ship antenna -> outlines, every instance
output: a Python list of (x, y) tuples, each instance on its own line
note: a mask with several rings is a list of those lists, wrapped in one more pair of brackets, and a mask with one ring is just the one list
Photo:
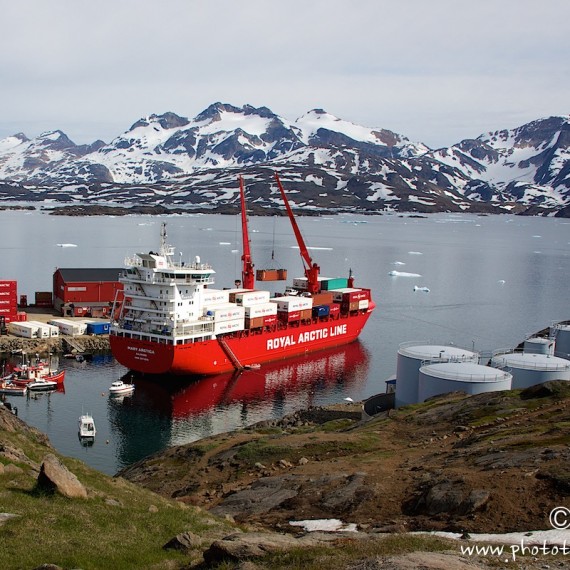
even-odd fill
[(166, 251), (166, 240), (167, 236), (166, 229), (166, 222), (162, 222), (161, 231), (161, 254), (164, 255)]

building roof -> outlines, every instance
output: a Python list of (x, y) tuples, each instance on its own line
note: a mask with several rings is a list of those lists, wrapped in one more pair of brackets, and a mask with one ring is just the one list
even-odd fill
[(65, 283), (74, 282), (118, 282), (120, 273), (123, 273), (123, 268), (58, 268), (55, 273), (59, 272)]

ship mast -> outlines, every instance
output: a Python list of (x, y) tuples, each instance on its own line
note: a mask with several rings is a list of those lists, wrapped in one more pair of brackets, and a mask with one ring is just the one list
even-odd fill
[(246, 209), (245, 194), (243, 179), (240, 175), (239, 177), (240, 189), (241, 215), (242, 229), (243, 249), (243, 253), (241, 258), (242, 262), (242, 286), (246, 289), (254, 289), (255, 278), (253, 268), (254, 267), (251, 256), (247, 217)]
[(320, 270), (320, 268), (317, 264), (313, 262), (304, 241), (287, 198), (283, 187), (276, 171), (274, 175), (287, 211), (300, 251), (305, 267), (305, 275), (307, 279), (307, 289), (309, 293), (315, 294), (320, 291), (320, 287), (318, 279)]

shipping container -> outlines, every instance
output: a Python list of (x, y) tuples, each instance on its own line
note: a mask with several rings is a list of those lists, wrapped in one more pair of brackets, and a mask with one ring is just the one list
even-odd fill
[(341, 308), (340, 304), (336, 303), (333, 303), (329, 305), (329, 312), (330, 316), (335, 316), (339, 315)]
[(296, 296), (284, 296), (280, 297), (276, 297), (270, 301), (276, 303), (279, 311), (298, 311), (312, 308), (312, 300), (310, 297)]
[(333, 302), (333, 293), (329, 291), (318, 293), (312, 295), (313, 306), (318, 305), (327, 305)]
[(17, 293), (17, 281), (15, 280), (0, 280), (0, 291), (11, 291), (15, 293)]
[(348, 284), (348, 278), (329, 278), (331, 279), (324, 280), (321, 284), (321, 290), (325, 291), (338, 290), (336, 289), (346, 288)]
[(85, 320), (84, 321), (87, 326), (87, 331), (86, 329), (87, 334), (94, 335), (109, 334), (110, 325), (109, 321)]
[(27, 314), (26, 312), (18, 311), (16, 317), (16, 321), (21, 322), (27, 321)]
[(235, 298), (235, 303), (241, 306), (247, 307), (250, 306), (263, 303), (268, 303), (270, 298), (270, 292), (261, 290), (254, 290), (252, 291), (247, 291), (236, 293)]
[(289, 323), (299, 321), (301, 317), (301, 311), (278, 311), (277, 316), (279, 321), (283, 323)]
[(230, 303), (235, 303), (236, 298), (236, 294), (243, 292), (248, 291), (247, 289), (239, 288), (235, 288), (233, 289), (227, 289), (226, 291), (228, 292), (229, 300)]
[(282, 281), (287, 279), (287, 269), (257, 269), (256, 272), (256, 281)]
[(242, 323), (245, 314), (244, 308), (232, 303), (224, 305), (214, 305), (205, 308), (204, 316), (209, 317), (216, 321), (224, 321), (238, 319), (242, 319)]
[(310, 320), (312, 317), (312, 308), (308, 308), (310, 309), (304, 309), (300, 311), (300, 319), (303, 320)]
[(353, 302), (345, 302), (341, 303), (341, 312), (345, 313), (348, 312), (358, 311), (359, 309), (359, 301), (355, 301)]
[(244, 329), (244, 319), (242, 318), (240, 319), (226, 320), (222, 321), (214, 322), (214, 334), (220, 334), (239, 331)]
[(264, 326), (269, 326), (273, 325), (277, 323), (277, 314), (272, 314), (274, 315), (270, 315), (263, 317), (263, 322)]
[(370, 300), (370, 289), (345, 288), (333, 291), (333, 298), (335, 302), (344, 302), (344, 303), (361, 301), (362, 300)]
[(226, 304), (229, 303), (229, 290), (205, 289), (203, 293), (203, 301), (204, 305)]
[(246, 316), (245, 321), (245, 329), (249, 329), (260, 328), (264, 326), (264, 317), (247, 318)]
[(261, 317), (269, 315), (276, 315), (277, 311), (277, 304), (272, 302), (268, 302), (266, 303), (249, 306), (244, 308), (246, 318), (252, 318)]
[(41, 303), (53, 303), (53, 296), (52, 292), (48, 291), (43, 291), (45, 292), (35, 292), (35, 302), (36, 304)]
[(59, 329), (60, 333), (65, 335), (72, 336), (76, 336), (85, 335), (87, 330), (87, 324), (81, 321), (72, 321), (65, 319), (52, 319), (47, 323), (55, 326)]
[(312, 316), (320, 318), (324, 317), (328, 317), (330, 309), (328, 305), (317, 305), (319, 306), (314, 306), (312, 310)]

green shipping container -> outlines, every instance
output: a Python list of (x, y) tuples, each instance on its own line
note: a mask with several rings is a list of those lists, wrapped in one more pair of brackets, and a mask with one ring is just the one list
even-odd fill
[(345, 288), (347, 288), (348, 284), (348, 278), (332, 278), (321, 282), (321, 290), (327, 290), (327, 291)]

